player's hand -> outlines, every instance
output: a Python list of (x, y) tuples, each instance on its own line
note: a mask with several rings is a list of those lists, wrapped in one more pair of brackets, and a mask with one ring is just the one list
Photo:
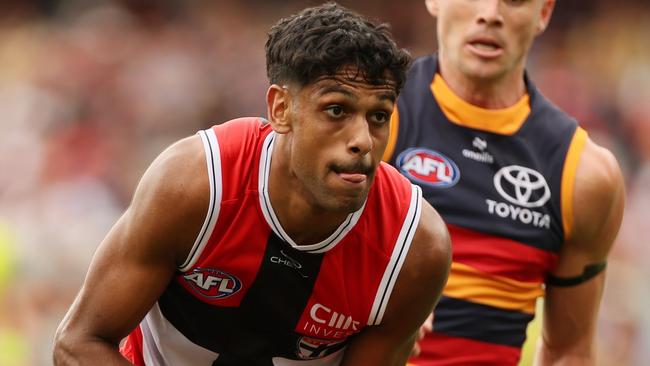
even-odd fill
[(411, 356), (414, 357), (419, 355), (421, 350), (419, 343), (424, 337), (428, 333), (432, 332), (433, 326), (433, 313), (431, 313), (420, 327), (416, 336), (416, 340), (411, 351)]

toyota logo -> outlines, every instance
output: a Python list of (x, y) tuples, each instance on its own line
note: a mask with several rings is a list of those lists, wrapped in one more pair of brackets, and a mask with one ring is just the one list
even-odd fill
[(494, 177), (494, 183), (495, 187), (501, 196), (510, 202), (525, 207), (530, 208), (543, 206), (551, 196), (550, 190), (543, 176), (538, 172), (532, 169), (526, 167), (515, 165), (500, 168)]

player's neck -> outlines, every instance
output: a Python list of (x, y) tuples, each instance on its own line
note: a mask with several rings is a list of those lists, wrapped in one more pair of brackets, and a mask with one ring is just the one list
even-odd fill
[(272, 207), (283, 229), (296, 244), (305, 245), (318, 243), (328, 238), (350, 214), (345, 212), (333, 212), (317, 206), (309, 198), (309, 194), (293, 175), (290, 171), (286, 152), (282, 153), (277, 149), (282, 149), (281, 137), (276, 139), (269, 178), (269, 196)]
[(440, 74), (450, 89), (459, 97), (465, 101), (475, 106), (487, 109), (501, 109), (510, 107), (517, 103), (526, 92), (526, 88), (523, 75), (523, 68), (514, 72), (514, 71), (500, 77), (490, 79), (470, 76), (465, 74), (456, 68), (447, 66), (441, 62), (440, 69)]

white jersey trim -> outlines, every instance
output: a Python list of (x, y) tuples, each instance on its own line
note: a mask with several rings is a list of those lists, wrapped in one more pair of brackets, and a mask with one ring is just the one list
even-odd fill
[(202, 140), (205, 152), (208, 176), (210, 187), (210, 198), (209, 205), (205, 220), (201, 229), (188, 256), (179, 269), (182, 272), (189, 270), (197, 261), (208, 242), (218, 218), (222, 199), (222, 181), (220, 151), (218, 141), (215, 133), (213, 129), (199, 131), (198, 133)]
[(344, 354), (345, 348), (322, 358), (307, 360), (295, 360), (279, 357), (272, 357), (272, 364), (275, 366), (338, 366), (342, 361)]
[(271, 132), (266, 138), (263, 145), (260, 162), (258, 186), (260, 205), (265, 219), (270, 227), (276, 235), (289, 244), (296, 250), (312, 253), (323, 253), (328, 251), (335, 247), (354, 227), (360, 218), (366, 206), (367, 198), (362, 207), (358, 210), (349, 214), (340, 226), (326, 239), (318, 243), (306, 245), (298, 245), (285, 231), (282, 227), (272, 207), (268, 191), (271, 160), (273, 149), (275, 133)]
[(201, 365), (210, 366), (219, 356), (219, 354), (202, 347), (192, 342), (188, 339), (168, 321), (164, 317), (157, 302), (149, 312), (140, 324), (143, 338), (142, 353), (144, 361), (146, 365), (162, 366), (187, 365)]
[(420, 187), (411, 184), (411, 197), (409, 209), (404, 220), (390, 259), (379, 286), (370, 314), (368, 321), (368, 325), (379, 325), (381, 322), (393, 289), (405, 259), (411, 246), (412, 240), (420, 219), (422, 194)]

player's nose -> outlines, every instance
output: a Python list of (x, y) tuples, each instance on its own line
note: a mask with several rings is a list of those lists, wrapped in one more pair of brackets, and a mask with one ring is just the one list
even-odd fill
[(373, 146), (373, 142), (369, 124), (364, 116), (359, 115), (352, 120), (349, 126), (349, 137), (347, 145), (349, 151), (353, 154), (363, 156), (372, 150)]

